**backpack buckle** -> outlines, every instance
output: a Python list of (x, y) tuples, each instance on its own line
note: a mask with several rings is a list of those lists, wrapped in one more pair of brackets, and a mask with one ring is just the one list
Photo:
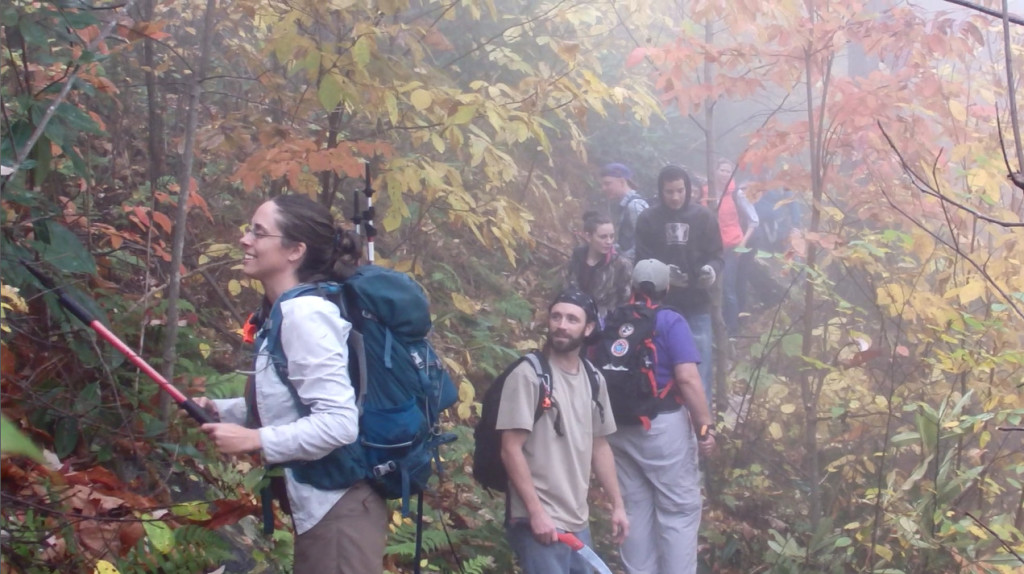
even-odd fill
[(375, 478), (380, 478), (388, 474), (397, 470), (397, 464), (393, 461), (387, 461), (387, 462), (373, 467), (373, 474)]

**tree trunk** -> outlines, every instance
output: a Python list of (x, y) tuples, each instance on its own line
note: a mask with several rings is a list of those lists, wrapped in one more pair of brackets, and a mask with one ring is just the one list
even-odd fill
[[(812, 530), (816, 529), (821, 516), (821, 502), (819, 456), (817, 440), (817, 394), (811, 371), (804, 367), (800, 372), (799, 381), (804, 411), (805, 472), (810, 487), (809, 506), (809, 519), (812, 525)], [(814, 84), (811, 47), (805, 53), (805, 68), (811, 183), (812, 189), (811, 218), (808, 233), (817, 233), (820, 225), (820, 207), (823, 194), (821, 151), (819, 144), (821, 126), (816, 124), (814, 100)], [(816, 265), (817, 249), (813, 242), (807, 241), (806, 267), (807, 271), (804, 289), (804, 303), (801, 354), (811, 357), (815, 323), (814, 310), (815, 305), (814, 276)], [(813, 7), (809, 6), (811, 12), (813, 21)]]
[[(712, 384), (714, 399), (712, 406), (713, 412), (723, 413), (728, 404), (727, 395), (729, 391), (727, 380), (729, 359), (731, 359), (731, 351), (722, 313), (723, 294), (723, 280), (724, 274), (720, 274), (711, 291), (711, 311), (713, 344), (714, 380)], [(705, 162), (709, 207), (717, 214), (717, 208), (712, 206), (715, 194), (713, 179), (717, 165), (715, 110), (716, 100), (708, 97), (704, 103), (706, 150)], [(712, 85), (715, 72), (714, 64), (705, 58), (703, 73), (705, 84)], [(705, 21), (705, 41), (709, 46), (714, 40), (715, 34), (712, 21)], [(698, 189), (693, 193), (699, 193)]]
[[(217, 6), (217, 0), (207, 0), (198, 66), (196, 72), (189, 77), (188, 107), (184, 137), (184, 150), (181, 167), (178, 177), (179, 195), (174, 227), (170, 278), (167, 298), (168, 302), (165, 335), (162, 354), (163, 360), (162, 373), (168, 381), (172, 381), (176, 357), (176, 342), (178, 330), (180, 287), (184, 245), (187, 226), (188, 202), (190, 192), (200, 98), (202, 90), (201, 82), (206, 76)], [(161, 405), (164, 415), (170, 415), (170, 399), (164, 393), (161, 397)]]

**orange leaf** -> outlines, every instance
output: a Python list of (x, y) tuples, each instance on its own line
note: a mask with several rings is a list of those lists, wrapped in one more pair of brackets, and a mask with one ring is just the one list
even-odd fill
[(147, 211), (146, 207), (138, 206), (133, 207), (133, 211), (136, 216), (141, 223), (144, 229), (151, 225)]
[(216, 509), (209, 520), (200, 522), (202, 525), (211, 530), (215, 530), (223, 526), (236, 523), (241, 519), (247, 516), (259, 516), (261, 513), (261, 507), (248, 501), (223, 499), (212, 503)]
[(172, 225), (171, 221), (168, 216), (158, 211), (154, 211), (151, 215), (154, 222), (162, 228), (163, 228), (166, 233), (170, 234), (172, 230)]

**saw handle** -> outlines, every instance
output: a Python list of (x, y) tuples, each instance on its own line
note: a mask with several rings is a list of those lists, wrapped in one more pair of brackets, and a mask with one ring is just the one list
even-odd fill
[(560, 533), (556, 536), (560, 542), (570, 547), (574, 551), (578, 551), (584, 547), (583, 542), (578, 539), (575, 535), (569, 532), (564, 533)]

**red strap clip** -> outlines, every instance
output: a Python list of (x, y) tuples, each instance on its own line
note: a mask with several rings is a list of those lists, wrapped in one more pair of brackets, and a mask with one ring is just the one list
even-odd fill
[(255, 337), (258, 330), (258, 327), (255, 322), (255, 314), (251, 313), (242, 328), (243, 342), (249, 344), (253, 344), (255, 341)]

